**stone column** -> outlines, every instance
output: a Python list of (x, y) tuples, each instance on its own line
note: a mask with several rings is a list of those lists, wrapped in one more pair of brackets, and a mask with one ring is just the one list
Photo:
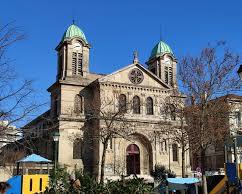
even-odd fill
[(161, 58), (160, 58), (159, 62), (160, 68), (161, 73), (160, 71), (161, 75), (160, 79), (161, 78), (164, 82), (165, 81), (164, 72), (164, 64)]
[(143, 92), (140, 96), (140, 100), (141, 106), (140, 108), (142, 117), (143, 116), (145, 116), (146, 112), (146, 105), (145, 107), (146, 103), (146, 96)]
[(89, 48), (85, 46), (83, 46), (82, 55), (83, 57), (82, 62), (82, 66), (83, 76), (86, 76), (89, 72)]
[(67, 45), (66, 52), (66, 75), (68, 76), (72, 76), (72, 49), (70, 45)]
[(172, 64), (173, 74), (173, 81), (174, 87), (177, 87), (177, 77), (176, 79), (177, 73), (177, 64), (174, 60)]
[(63, 49), (62, 62), (63, 60), (62, 67), (63, 65), (62, 79), (64, 79), (66, 75), (66, 46), (64, 46)]

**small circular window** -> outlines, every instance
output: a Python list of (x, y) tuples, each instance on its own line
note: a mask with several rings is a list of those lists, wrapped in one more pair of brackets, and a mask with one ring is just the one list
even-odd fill
[(143, 81), (144, 77), (142, 71), (137, 68), (133, 69), (129, 72), (129, 78), (131, 82), (135, 84), (139, 84)]

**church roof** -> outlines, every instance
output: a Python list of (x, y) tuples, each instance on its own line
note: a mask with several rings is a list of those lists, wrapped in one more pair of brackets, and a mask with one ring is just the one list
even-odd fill
[(64, 34), (62, 38), (62, 39), (61, 43), (62, 42), (69, 39), (75, 38), (79, 38), (83, 39), (87, 44), (87, 40), (84, 33), (83, 32), (77, 25), (73, 24), (71, 25), (70, 25)]
[(142, 65), (139, 63), (133, 63), (131, 64), (126, 66), (112, 73), (98, 79), (98, 80), (102, 82), (107, 80), (106, 79), (106, 78), (118, 73), (120, 73), (120, 72), (135, 66), (139, 68), (145, 72), (149, 75), (155, 80), (166, 88), (169, 89), (171, 89), (169, 85), (167, 84), (160, 78), (146, 68)]
[(159, 42), (158, 42), (152, 50), (151, 52), (150, 59), (154, 57), (159, 56), (166, 54), (170, 54), (173, 55), (173, 53), (171, 49), (165, 42), (161, 41)]

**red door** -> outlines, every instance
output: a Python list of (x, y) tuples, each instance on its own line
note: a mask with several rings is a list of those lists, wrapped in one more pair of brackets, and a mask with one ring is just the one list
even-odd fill
[(127, 175), (134, 174), (140, 174), (140, 154), (138, 146), (134, 144), (132, 144), (128, 146), (126, 150), (126, 163), (127, 171)]

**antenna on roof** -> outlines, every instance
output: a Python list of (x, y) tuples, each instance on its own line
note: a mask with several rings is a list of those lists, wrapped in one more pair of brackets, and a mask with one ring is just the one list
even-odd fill
[(74, 1), (75, 0), (72, 0), (72, 6), (71, 4), (72, 8), (71, 6), (72, 10), (71, 8), (72, 20), (72, 24), (76, 24), (75, 16), (76, 14), (75, 13), (75, 9), (74, 5), (76, 5)]
[(163, 38), (162, 37), (162, 25), (160, 23), (160, 38), (159, 36), (160, 40), (161, 42)]

